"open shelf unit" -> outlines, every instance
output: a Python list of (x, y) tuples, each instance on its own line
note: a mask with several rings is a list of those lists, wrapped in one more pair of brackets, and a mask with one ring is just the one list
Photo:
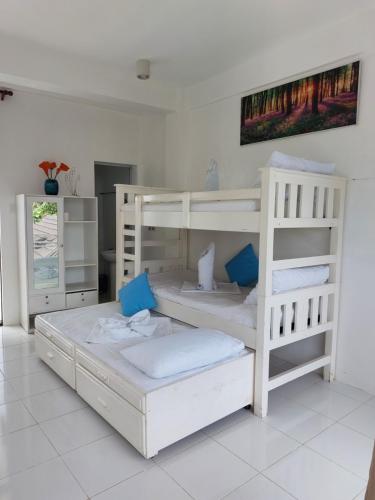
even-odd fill
[(66, 294), (87, 291), (98, 291), (98, 269), (97, 236), (98, 231), (97, 224), (97, 198), (86, 198), (64, 197), (64, 232), (65, 288)]
[(64, 223), (97, 223), (97, 201), (95, 197), (89, 198), (68, 197), (64, 197)]
[(88, 291), (96, 291), (97, 289), (97, 284), (96, 280), (91, 282), (77, 282), (67, 283), (66, 286), (66, 292), (67, 294), (72, 293)]
[(88, 267), (91, 266), (96, 266), (97, 264), (97, 263), (92, 261), (76, 260), (72, 260), (70, 261), (65, 261), (65, 268)]

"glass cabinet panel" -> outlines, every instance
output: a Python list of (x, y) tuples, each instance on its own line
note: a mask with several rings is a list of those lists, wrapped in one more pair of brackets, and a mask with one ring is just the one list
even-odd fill
[(61, 278), (59, 274), (60, 268), (59, 221), (59, 206), (57, 201), (33, 201), (31, 205), (32, 215), (32, 289), (37, 290), (59, 288)]

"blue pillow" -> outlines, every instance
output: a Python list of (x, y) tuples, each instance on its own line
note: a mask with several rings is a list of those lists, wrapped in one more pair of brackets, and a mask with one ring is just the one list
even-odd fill
[(259, 260), (255, 254), (252, 245), (250, 243), (239, 252), (239, 253), (226, 263), (225, 268), (231, 282), (237, 282), (239, 286), (249, 286), (256, 283), (258, 279)]
[(144, 309), (152, 309), (156, 307), (157, 303), (149, 284), (147, 273), (143, 273), (124, 286), (119, 291), (119, 297), (122, 308), (123, 315), (130, 316)]

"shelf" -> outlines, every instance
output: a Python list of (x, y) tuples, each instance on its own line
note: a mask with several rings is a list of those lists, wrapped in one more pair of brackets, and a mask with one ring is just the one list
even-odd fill
[(76, 292), (93, 290), (97, 290), (97, 283), (95, 282), (79, 282), (75, 283), (66, 283), (66, 293)]
[(92, 267), (97, 265), (96, 262), (80, 260), (72, 260), (70, 261), (66, 261), (65, 264), (65, 268), (85, 267)]
[(73, 224), (92, 223), (96, 223), (96, 220), (65, 220), (64, 223), (67, 224)]

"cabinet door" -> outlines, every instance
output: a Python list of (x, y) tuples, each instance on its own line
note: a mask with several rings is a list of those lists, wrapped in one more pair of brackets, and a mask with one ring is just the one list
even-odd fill
[(47, 289), (50, 293), (65, 292), (64, 275), (63, 242), (63, 209), (62, 198), (46, 197), (41, 196), (39, 197), (27, 197), (26, 207), (28, 254), (29, 293), (33, 295), (43, 294)]

